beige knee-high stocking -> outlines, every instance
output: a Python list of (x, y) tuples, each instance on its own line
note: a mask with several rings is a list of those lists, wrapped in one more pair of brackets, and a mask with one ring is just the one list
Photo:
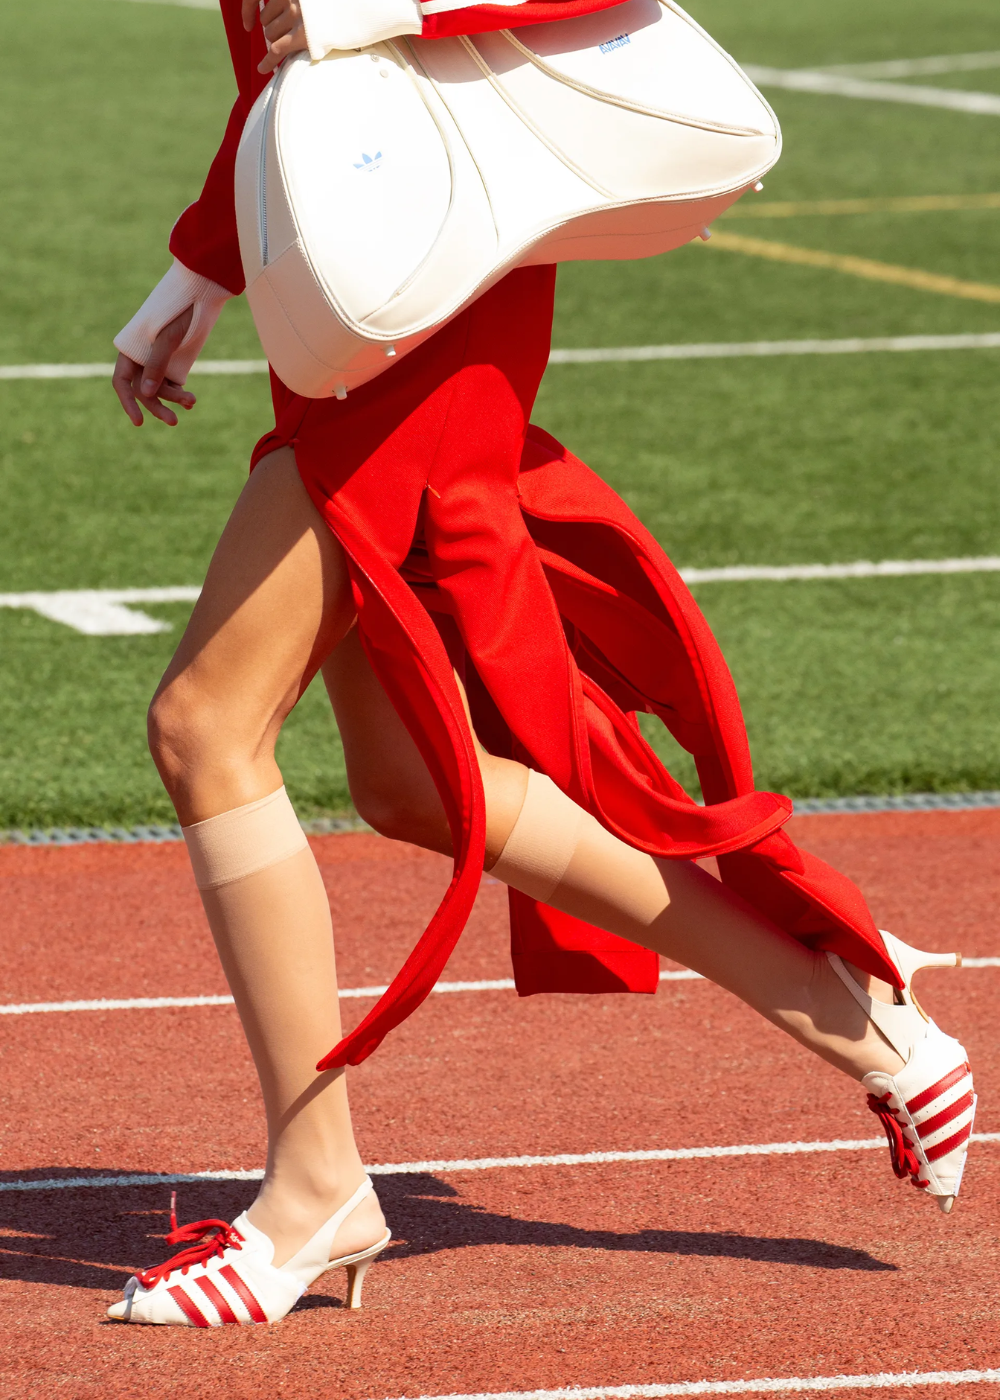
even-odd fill
[(653, 858), (617, 839), (541, 774), (531, 770), (522, 810), (490, 875), (537, 900), (683, 963), (731, 992), (831, 1062), (857, 1078), (877, 1067), (897, 1071), (902, 1063), (833, 974), (825, 957), (812, 952), (769, 922), (694, 863)]
[(250, 1212), (253, 1222), (276, 1242), (278, 1263), (287, 1236), (289, 1254), (360, 1185), (364, 1175), (352, 1133), (343, 1071), (316, 1074), (315, 1065), (341, 1035), (332, 928), (328, 900), (316, 862), (283, 787), (262, 799), (183, 829), (205, 910), (259, 1076), (268, 1125), (268, 1165), (261, 1193)]

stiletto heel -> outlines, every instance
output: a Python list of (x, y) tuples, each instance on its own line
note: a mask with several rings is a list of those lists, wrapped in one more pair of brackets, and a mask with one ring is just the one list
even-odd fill
[(170, 1244), (189, 1243), (190, 1247), (157, 1267), (139, 1273), (127, 1281), (122, 1301), (111, 1306), (107, 1313), (115, 1321), (201, 1327), (276, 1322), (286, 1315), (316, 1279), (331, 1269), (344, 1266), (348, 1274), (347, 1308), (360, 1308), (363, 1277), (375, 1258), (387, 1247), (392, 1235), (387, 1229), (380, 1241), (364, 1250), (331, 1259), (330, 1252), (341, 1225), (361, 1201), (374, 1192), (368, 1177), (339, 1211), (335, 1212), (304, 1246), (280, 1268), (273, 1267), (274, 1245), (268, 1236), (254, 1226), (243, 1212), (231, 1225), (221, 1220), (205, 1220), (178, 1228), (172, 1198)]
[(977, 1102), (966, 1051), (958, 1041), (944, 1034), (913, 997), (910, 984), (914, 975), (923, 968), (961, 966), (960, 953), (925, 953), (881, 930), (887, 952), (898, 969), (903, 986), (894, 1005), (875, 1000), (862, 990), (837, 954), (826, 953), (832, 968), (880, 1032), (905, 1063), (895, 1076), (879, 1071), (866, 1074), (861, 1082), (868, 1091), (868, 1106), (879, 1118), (887, 1135), (894, 1174), (931, 1194), (943, 1212), (950, 1213), (961, 1184)]
[(347, 1282), (347, 1292), (345, 1306), (351, 1310), (361, 1309), (362, 1304), (362, 1291), (365, 1277), (367, 1272), (377, 1255), (386, 1245), (381, 1244), (355, 1261), (346, 1264)]

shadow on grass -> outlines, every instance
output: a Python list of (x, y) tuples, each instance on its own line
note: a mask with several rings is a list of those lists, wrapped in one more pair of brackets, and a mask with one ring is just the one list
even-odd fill
[[(461, 1199), (457, 1189), (428, 1173), (377, 1177), (376, 1186), (395, 1239), (385, 1259), (398, 1260), (472, 1247), (566, 1248), (740, 1260), (766, 1264), (867, 1272), (895, 1271), (896, 1266), (861, 1251), (810, 1238), (764, 1237), (717, 1231), (682, 1231), (652, 1228), (631, 1232), (586, 1228), (558, 1221), (530, 1219), (491, 1212)], [(169, 1226), (169, 1185), (154, 1184), (139, 1186), (0, 1191), (0, 1273), (5, 1279), (116, 1292), (133, 1270), (163, 1261), (170, 1251), (163, 1241)], [(179, 1218), (183, 1222), (204, 1218), (233, 1219), (253, 1198), (255, 1183), (212, 1181), (178, 1185)], [(113, 1170), (43, 1169), (27, 1174), (0, 1173), (0, 1182), (117, 1175)], [(339, 1300), (317, 1292), (299, 1305), (308, 1308), (340, 1306)]]

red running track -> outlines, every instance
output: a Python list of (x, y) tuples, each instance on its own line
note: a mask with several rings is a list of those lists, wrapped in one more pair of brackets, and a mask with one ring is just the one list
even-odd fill
[[(385, 1175), (376, 1182), (398, 1242), (371, 1273), (361, 1314), (343, 1312), (341, 1276), (319, 1285), (281, 1326), (209, 1332), (113, 1326), (102, 1313), (132, 1269), (162, 1259), (168, 1186), (0, 1192), (3, 1328), (0, 1338), (0, 1395), (105, 1400), (132, 1396), (381, 1400), (386, 1397), (853, 1373), (987, 1369), (1000, 1363), (996, 1295), (1000, 1144), (974, 1147), (961, 1203), (948, 1219), (892, 1176), (883, 1151)], [(873, 1137), (879, 1130), (859, 1091), (709, 983), (666, 982), (657, 997), (517, 997), (506, 991), (435, 996), (350, 1079), (363, 1154), (370, 1163)], [(256, 1084), (232, 1007), (2, 1016), (3, 1181), (259, 1167), (263, 1149)], [(225, 992), (180, 845), (0, 851), (0, 892), (7, 935), (0, 955), (2, 1003)], [(861, 881), (880, 923), (927, 947), (959, 946), (968, 957), (1000, 955), (994, 909), (1000, 865), (1000, 811), (800, 817), (795, 837)], [(343, 986), (386, 982), (447, 879), (448, 861), (373, 837), (347, 834), (314, 841), (332, 899)], [(974, 1056), (981, 1102), (977, 1131), (1000, 1131), (991, 999), (1000, 987), (1000, 968), (927, 976), (921, 999)], [(472, 923), (444, 976), (461, 980), (508, 976), (503, 887), (486, 882)], [(180, 1186), (181, 1217), (234, 1216), (254, 1193), (252, 1183), (206, 1182)], [(995, 1394), (995, 1386), (967, 1384), (878, 1391), (882, 1395)], [(345, 1002), (347, 1017), (361, 1016), (370, 1002)]]

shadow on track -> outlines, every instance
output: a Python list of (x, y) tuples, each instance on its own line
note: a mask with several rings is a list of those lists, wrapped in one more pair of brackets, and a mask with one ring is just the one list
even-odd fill
[[(629, 1233), (493, 1213), (462, 1200), (458, 1190), (430, 1174), (379, 1176), (374, 1181), (395, 1238), (386, 1260), (425, 1256), (449, 1250), (486, 1246), (582, 1249), (730, 1259), (820, 1269), (846, 1269), (865, 1272), (895, 1271), (896, 1266), (862, 1251), (814, 1239), (747, 1236), (735, 1232), (685, 1231), (651, 1228)], [(170, 1186), (159, 1185), (0, 1192), (0, 1277), (30, 1282), (117, 1292), (132, 1271), (161, 1262), (170, 1252), (163, 1240), (168, 1229)], [(206, 1218), (232, 1219), (253, 1200), (254, 1182), (210, 1181), (178, 1185), (178, 1215), (182, 1222)], [(115, 1169), (41, 1168), (28, 1174), (0, 1173), (0, 1181), (118, 1175)], [(318, 1293), (304, 1299), (300, 1307), (340, 1306), (335, 1299)]]

